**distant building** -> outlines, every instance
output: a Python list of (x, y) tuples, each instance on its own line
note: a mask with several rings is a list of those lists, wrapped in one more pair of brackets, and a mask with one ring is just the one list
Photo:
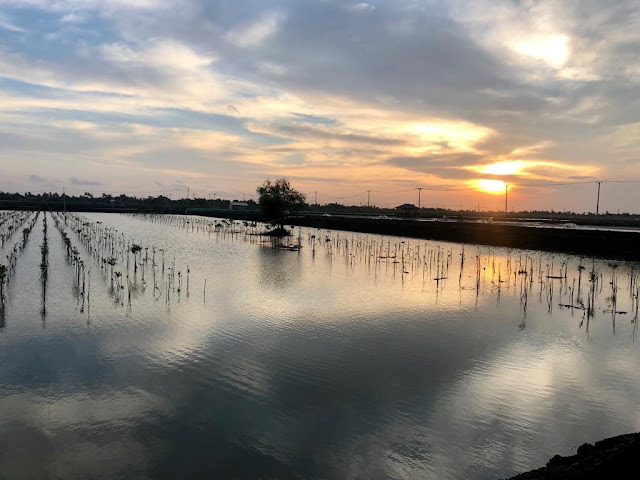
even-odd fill
[(417, 216), (419, 209), (418, 207), (412, 204), (406, 203), (396, 207), (396, 211), (397, 209), (401, 215), (406, 216)]
[(404, 211), (413, 211), (418, 210), (420, 209), (416, 206), (412, 204), (405, 203), (396, 207), (397, 210)]
[(233, 201), (229, 203), (229, 210), (248, 210), (249, 208), (249, 204), (245, 202)]

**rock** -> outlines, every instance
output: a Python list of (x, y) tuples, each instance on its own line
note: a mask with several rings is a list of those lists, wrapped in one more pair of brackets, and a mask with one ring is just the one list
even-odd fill
[(640, 455), (640, 433), (634, 433), (610, 438), (597, 442), (593, 445), (586, 443), (579, 447), (576, 455), (564, 457), (557, 455), (551, 458), (545, 467), (515, 476), (510, 480), (591, 480), (613, 478), (630, 478), (627, 473), (634, 471), (637, 467), (637, 459)]
[(573, 457), (564, 457), (557, 454), (556, 454), (548, 461), (547, 466), (548, 467), (567, 465), (573, 462)]
[(577, 451), (577, 455), (581, 457), (586, 456), (591, 454), (595, 451), (595, 447), (589, 443), (585, 443), (579, 447)]

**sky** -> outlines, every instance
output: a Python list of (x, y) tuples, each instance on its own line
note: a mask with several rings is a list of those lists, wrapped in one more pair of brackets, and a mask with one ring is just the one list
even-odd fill
[[(249, 199), (263, 180), (285, 177), (311, 201), (392, 206), (407, 202), (421, 205), (454, 208), (504, 209), (505, 184), (509, 185), (509, 210), (595, 211), (597, 180), (640, 181), (640, 1), (568, 0), (397, 0), (364, 2), (324, 0), (0, 0), (0, 191), (123, 193), (140, 196), (164, 195)], [(600, 211), (640, 212), (640, 183), (602, 183)]]

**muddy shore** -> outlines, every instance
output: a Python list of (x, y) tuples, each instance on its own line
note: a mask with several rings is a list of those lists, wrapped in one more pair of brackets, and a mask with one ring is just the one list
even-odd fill
[(493, 223), (484, 223), (445, 221), (433, 221), (427, 222), (408, 219), (386, 219), (328, 216), (292, 216), (287, 219), (287, 223), (291, 225), (312, 227), (333, 230), (340, 230), (387, 235), (393, 235), (461, 243), (477, 244), (500, 247), (539, 250), (574, 254), (583, 256), (625, 260), (640, 260), (640, 233), (611, 230), (591, 230), (560, 228), (541, 228)]

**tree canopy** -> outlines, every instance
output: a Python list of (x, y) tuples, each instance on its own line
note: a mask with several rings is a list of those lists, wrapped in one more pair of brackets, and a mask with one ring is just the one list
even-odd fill
[(267, 180), (260, 186), (256, 190), (259, 195), (259, 204), (263, 211), (264, 219), (271, 221), (278, 221), (281, 227), (283, 224), (283, 217), (288, 213), (302, 207), (305, 203), (305, 195), (292, 188), (288, 180), (284, 178), (273, 181)]

